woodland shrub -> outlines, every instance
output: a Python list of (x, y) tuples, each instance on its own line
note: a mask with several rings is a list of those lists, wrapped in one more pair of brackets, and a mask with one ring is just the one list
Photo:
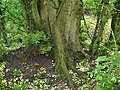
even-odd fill
[(120, 87), (120, 76), (119, 78), (120, 74), (120, 51), (118, 52), (119, 51), (115, 52), (114, 53), (114, 54), (109, 57), (103, 56), (99, 56), (96, 60), (96, 66), (94, 70), (91, 71), (93, 72), (88, 72), (88, 74), (90, 82), (85, 83), (84, 85), (80, 86), (78, 90), (85, 90), (85, 88), (93, 88), (93, 90), (118, 90)]

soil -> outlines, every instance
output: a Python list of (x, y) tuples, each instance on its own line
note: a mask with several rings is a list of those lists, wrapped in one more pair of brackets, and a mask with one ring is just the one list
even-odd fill
[[(13, 71), (15, 69), (20, 69), (22, 72), (25, 79), (29, 79), (29, 81), (32, 81), (34, 78), (34, 74), (36, 74), (41, 67), (46, 68), (46, 76), (45, 74), (44, 78), (48, 78), (49, 80), (49, 85), (53, 86), (59, 84), (63, 83), (64, 83), (65, 82), (61, 82), (61, 80), (56, 73), (54, 69), (53, 60), (53, 56), (49, 55), (42, 55), (37, 53), (33, 55), (30, 56), (26, 63), (23, 62), (20, 58), (21, 57), (18, 57), (20, 53), (17, 53), (22, 51), (18, 50), (17, 50), (12, 52), (9, 54), (9, 57), (7, 61), (6, 69), (10, 69), (8, 70)], [(6, 75), (6, 79), (10, 79), (14, 76), (9, 72), (7, 72)], [(62, 90), (68, 90), (70, 89), (66, 89), (62, 88)], [(62, 84), (63, 88), (65, 86)], [(57, 77), (52, 77), (52, 76), (56, 76)], [(56, 89), (54, 90), (58, 90), (60, 89)]]

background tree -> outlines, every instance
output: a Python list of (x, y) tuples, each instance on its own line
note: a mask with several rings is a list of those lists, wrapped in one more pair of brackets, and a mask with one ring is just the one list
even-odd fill
[(104, 33), (102, 32), (104, 32), (104, 28), (107, 22), (110, 17), (110, 12), (112, 11), (108, 8), (110, 8), (110, 6), (109, 2), (110, 4), (109, 0), (103, 0), (97, 3), (97, 8), (96, 6), (97, 10), (97, 14), (96, 12), (97, 19), (95, 28), (93, 36), (90, 47), (90, 50), (91, 56), (95, 57), (93, 56), (98, 55), (99, 51), (98, 53), (99, 50), (98, 50), (100, 47), (101, 41), (102, 43)]
[(4, 15), (4, 8), (2, 6), (2, 2), (0, 0), (0, 36), (1, 34), (3, 38), (5, 43), (7, 44), (8, 42), (6, 36), (7, 38), (6, 30), (5, 32), (5, 27), (4, 22), (5, 24)]
[[(120, 47), (120, 36), (119, 38), (120, 32), (120, 1), (118, 0), (116, 0), (114, 4), (114, 11), (112, 15), (112, 20), (111, 24), (112, 32), (110, 38), (110, 40), (113, 40), (114, 37), (117, 47), (116, 45), (116, 49), (120, 49), (119, 45)], [(114, 34), (114, 35), (113, 36), (113, 34)]]

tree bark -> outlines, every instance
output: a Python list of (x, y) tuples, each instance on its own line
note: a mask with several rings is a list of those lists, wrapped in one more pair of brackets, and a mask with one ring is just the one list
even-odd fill
[[(73, 82), (70, 74), (69, 73), (69, 69), (71, 69), (76, 72), (76, 69), (73, 64), (73, 53), (79, 51), (85, 54), (85, 53), (82, 49), (82, 48), (80, 44), (79, 35), (80, 24), (82, 17), (82, 13), (83, 9), (81, 0), (33, 0), (32, 5), (32, 14), (36, 24), (40, 24), (39, 21), (43, 21), (43, 25), (46, 27), (48, 34), (51, 38), (52, 41), (54, 45), (54, 51), (55, 65), (55, 69), (58, 74), (59, 74), (61, 78), (68, 81), (70, 86), (75, 90), (75, 86)], [(40, 5), (39, 7), (35, 5)], [(35, 3), (37, 2), (38, 4)], [(39, 11), (39, 16), (38, 14)]]
[[(55, 2), (53, 3), (56, 3), (57, 8), (54, 13), (55, 17), (54, 15), (53, 17), (52, 15), (53, 19), (51, 18), (51, 14), (53, 14), (53, 13), (48, 13), (50, 21), (50, 26), (51, 34), (54, 45), (54, 50), (55, 56), (54, 54), (55, 60), (55, 69), (60, 75), (64, 80), (68, 80), (69, 81), (69, 85), (74, 89), (74, 85), (68, 70), (71, 69), (74, 71), (76, 71), (75, 67), (73, 65), (73, 53), (78, 51), (82, 51), (82, 49), (80, 45), (79, 36), (79, 31), (80, 23), (82, 16), (82, 2), (81, 2), (78, 0), (64, 0), (58, 4)], [(54, 8), (50, 7), (52, 8), (50, 9), (56, 9)]]

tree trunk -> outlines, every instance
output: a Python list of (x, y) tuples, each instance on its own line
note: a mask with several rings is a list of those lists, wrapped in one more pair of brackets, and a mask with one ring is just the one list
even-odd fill
[(91, 44), (90, 45), (91, 60), (96, 58), (99, 52), (97, 51), (99, 51), (98, 48), (100, 48), (100, 44), (101, 44), (103, 38), (103, 34), (104, 28), (109, 18), (110, 17), (108, 7), (109, 9), (109, 0), (104, 1), (106, 0), (102, 0), (99, 5), (98, 7), (99, 9), (97, 11), (97, 18), (96, 25), (94, 33)]
[(28, 32), (31, 32), (29, 33), (33, 32), (33, 31), (35, 28), (34, 24), (35, 26), (34, 21), (32, 14), (32, 7), (30, 3), (31, 3), (31, 0), (20, 0), (20, 2), (23, 12), (23, 14), (25, 18), (26, 23), (28, 28)]
[[(115, 9), (114, 7), (114, 12), (112, 16), (112, 18), (111, 27), (114, 34), (116, 44), (117, 44), (116, 48), (120, 50), (120, 0), (116, 0), (115, 4), (114, 5)], [(111, 42), (113, 40), (113, 36), (111, 32), (110, 38)]]
[[(32, 33), (30, 34), (35, 33), (36, 33), (36, 31), (41, 29), (40, 26), (40, 16), (38, 10), (38, 9), (37, 5), (38, 7), (37, 3), (38, 5), (38, 0), (20, 0), (20, 2), (23, 12), (23, 16), (24, 14), (26, 24), (28, 28), (28, 33)], [(28, 60), (29, 56), (35, 52), (37, 45), (34, 45), (30, 43), (31, 44), (27, 45), (25, 49), (22, 57), (24, 61)], [(35, 17), (37, 18), (34, 18)]]
[[(0, 19), (0, 37), (2, 33), (2, 36), (5, 43), (6, 44), (8, 44), (7, 35), (5, 29), (4, 21), (5, 23), (4, 17), (4, 13), (0, 7), (0, 15), (1, 16)], [(1, 0), (0, 2), (0, 6), (2, 5)]]
[[(82, 51), (80, 50), (79, 33), (79, 29), (80, 25), (82, 8), (81, 9), (82, 3), (78, 0), (63, 0), (63, 1), (57, 4), (57, 2), (55, 2), (57, 7), (58, 7), (55, 12), (56, 12), (54, 17), (52, 18), (56, 18), (53, 20), (51, 20), (55, 22), (50, 22), (51, 32), (52, 39), (54, 44), (54, 49), (55, 65), (55, 70), (58, 72), (62, 79), (66, 80), (68, 81), (70, 86), (74, 89), (74, 85), (70, 75), (69, 74), (69, 69), (73, 69), (71, 70), (76, 71), (75, 67), (73, 66), (73, 62), (72, 57), (73, 57), (71, 53), (79, 51)], [(51, 19), (51, 13), (49, 13), (49, 19)], [(60, 6), (57, 6), (58, 5)]]
[[(49, 37), (50, 35), (52, 42), (53, 40), (54, 48), (55, 65), (55, 69), (57, 72), (61, 77), (63, 79), (68, 81), (70, 86), (74, 89), (75, 89), (74, 84), (71, 77), (69, 73), (69, 69), (71, 69), (74, 71), (76, 71), (76, 69), (73, 64), (73, 53), (79, 51), (85, 54), (85, 53), (82, 49), (81, 44), (80, 46), (79, 35), (79, 30), (80, 24), (82, 17), (82, 10), (83, 12), (82, 4), (81, 0), (45, 0), (34, 0), (32, 3), (32, 14), (34, 19), (37, 25), (38, 23), (39, 25), (39, 21), (43, 21), (45, 26), (46, 28), (47, 26), (47, 30)], [(36, 4), (36, 2), (38, 3), (40, 4)], [(40, 5), (39, 7), (37, 6)], [(39, 11), (39, 16), (38, 14)], [(42, 20), (39, 20), (40, 19)]]

